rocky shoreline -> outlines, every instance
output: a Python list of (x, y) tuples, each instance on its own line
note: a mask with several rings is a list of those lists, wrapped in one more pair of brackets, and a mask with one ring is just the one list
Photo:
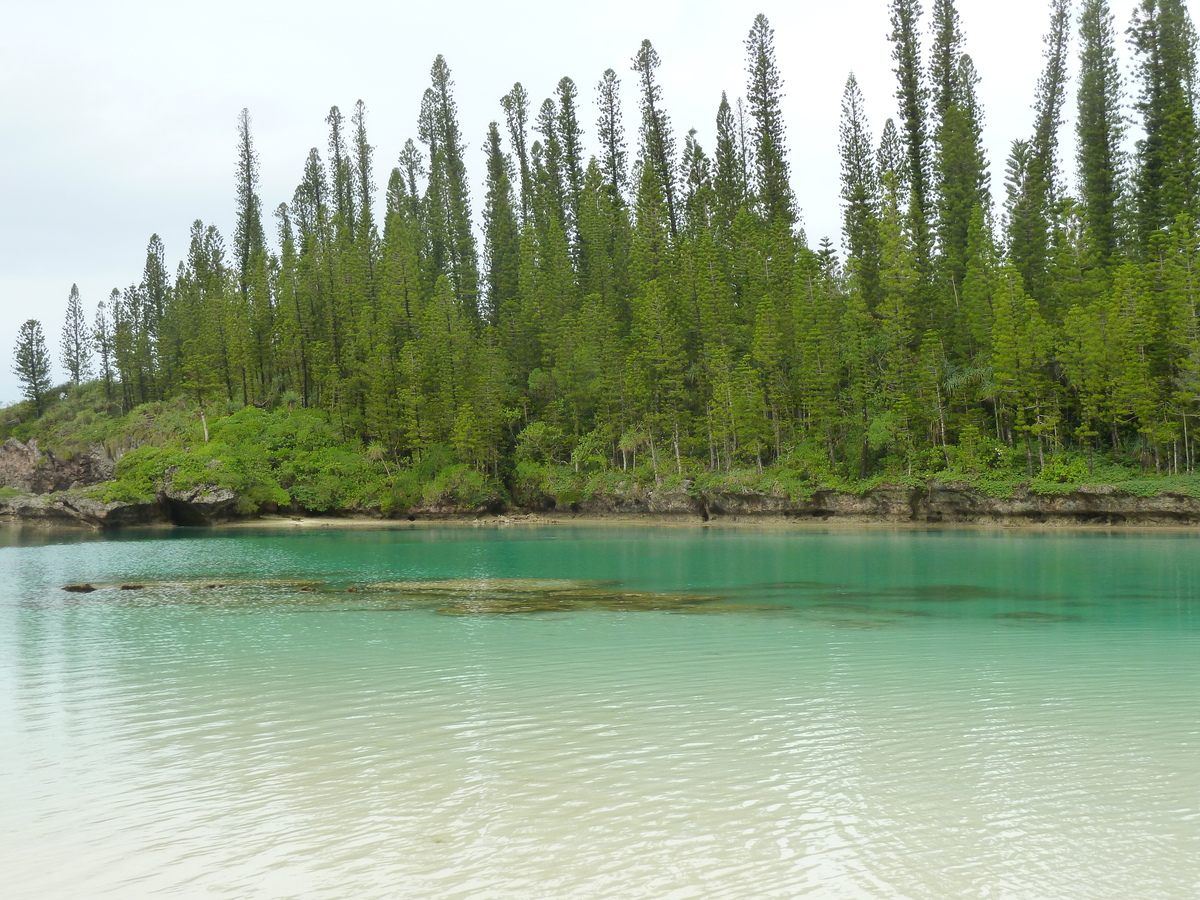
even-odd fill
[[(351, 510), (318, 518), (330, 522), (351, 519), (379, 522), (475, 520), (504, 522), (583, 520), (748, 523), (811, 523), (1027, 526), (1200, 526), (1200, 499), (1180, 493), (1162, 493), (1145, 498), (1103, 486), (1083, 488), (1049, 497), (1026, 492), (999, 499), (960, 484), (933, 482), (922, 486), (882, 486), (861, 495), (819, 490), (806, 500), (754, 491), (696, 493), (685, 490), (647, 490), (597, 496), (561, 507), (548, 503), (536, 511), (516, 508), (497, 501), (472, 508), (446, 507), (417, 507), (385, 517), (378, 509)], [(153, 499), (135, 503), (103, 503), (74, 490), (0, 497), (0, 522), (53, 526), (79, 526), (102, 529), (144, 525), (210, 526), (239, 521), (252, 523), (262, 517), (240, 513), (237, 493), (221, 487), (201, 487), (186, 491), (161, 490)], [(308, 511), (271, 509), (269, 515), (312, 516)]]
[(1019, 526), (1031, 525), (1170, 526), (1200, 525), (1200, 499), (1181, 493), (1162, 493), (1149, 497), (1136, 496), (1107, 486), (1081, 488), (1065, 494), (1049, 496), (1023, 491), (1006, 498), (994, 497), (963, 484), (933, 481), (921, 486), (885, 485), (860, 494), (817, 489), (810, 498), (798, 499), (755, 491), (690, 493), (686, 491), (654, 492), (620, 496), (599, 496), (554, 513), (590, 516), (637, 516), (697, 518), (702, 521), (753, 522), (771, 521), (794, 522), (811, 521), (829, 522), (932, 525), (941, 524)]
[[(262, 514), (313, 517), (326, 521), (560, 521), (592, 519), (617, 521), (757, 523), (845, 522), (849, 524), (1039, 526), (1200, 526), (1200, 499), (1179, 491), (1140, 496), (1111, 486), (1087, 486), (1051, 496), (1021, 489), (1006, 497), (994, 497), (966, 484), (934, 480), (922, 485), (882, 485), (861, 494), (816, 489), (810, 497), (794, 498), (782, 492), (747, 490), (697, 490), (689, 482), (672, 489), (631, 488), (563, 504), (548, 496), (534, 509), (515, 507), (496, 496), (476, 507), (422, 506), (396, 511), (386, 517), (380, 509), (348, 509), (324, 515), (300, 508), (262, 510)], [(112, 477), (114, 462), (99, 446), (68, 460), (39, 449), (35, 441), (24, 444), (10, 438), (0, 450), (0, 518), (2, 522), (49, 526), (78, 526), (102, 529), (147, 525), (206, 526), (262, 519), (259, 513), (247, 515), (236, 491), (212, 484), (184, 490), (165, 488), (141, 502), (100, 502), (87, 489)]]

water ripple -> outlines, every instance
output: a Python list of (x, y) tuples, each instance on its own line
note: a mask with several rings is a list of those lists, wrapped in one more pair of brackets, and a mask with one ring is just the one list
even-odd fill
[[(439, 618), (428, 607), (383, 615), (368, 609), (326, 609), (303, 615), (265, 603), (237, 614), (183, 604), (64, 602), (54, 593), (64, 571), (37, 574), (0, 612), (0, 864), (7, 897), (143, 896), (433, 898), (1039, 898), (1182, 900), (1200, 893), (1200, 674), (1195, 634), (1089, 613), (1084, 621), (1008, 622), (994, 617), (1033, 601), (955, 585), (919, 597), (906, 588), (831, 611), (789, 594), (796, 614), (684, 617), (665, 612), (578, 611), (523, 617)], [(841, 621), (874, 621), (901, 593), (905, 603), (937, 605), (936, 614), (865, 629), (842, 627)]]

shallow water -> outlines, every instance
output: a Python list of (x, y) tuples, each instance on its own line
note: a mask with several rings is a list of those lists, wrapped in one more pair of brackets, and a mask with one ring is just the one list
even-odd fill
[[(155, 532), (110, 539), (0, 532), (0, 889), (5, 897), (145, 896), (427, 898), (1194, 898), (1200, 895), (1200, 536), (983, 532), (797, 531), (625, 528), (420, 528), (386, 530)], [(67, 594), (62, 586), (86, 581), (99, 590)], [(557, 579), (550, 585), (498, 579)]]

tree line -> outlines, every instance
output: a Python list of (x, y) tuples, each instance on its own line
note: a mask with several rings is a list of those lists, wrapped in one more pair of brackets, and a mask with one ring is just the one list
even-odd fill
[[(844, 260), (827, 239), (810, 247), (791, 191), (781, 73), (770, 22), (759, 14), (745, 39), (747, 83), (741, 98), (719, 97), (714, 146), (674, 129), (658, 79), (659, 54), (644, 40), (624, 76), (609, 68), (595, 86), (592, 111), (569, 76), (538, 106), (519, 82), (504, 94), (483, 145), (487, 187), (476, 223), (450, 67), (437, 56), (416, 127), (387, 176), (381, 205), (365, 104), (328, 112), (328, 146), (310, 150), (292, 200), (264, 213), (249, 112), (238, 117), (236, 227), (228, 244), (214, 226), (194, 222), (186, 255), (172, 277), (161, 240), (151, 237), (140, 282), (111, 294), (89, 324), (73, 287), (60, 345), (71, 383), (98, 380), (121, 407), (182, 396), (200, 407), (289, 404), (324, 409), (344, 432), (403, 461), (439, 444), (481, 472), (503, 475), (519, 446), (543, 459), (621, 468), (648, 463), (655, 476), (769, 466), (799, 449), (852, 476), (935, 471), (1008, 446), (1035, 472), (1056, 452), (1131, 459), (1160, 472), (1193, 471), (1200, 400), (1200, 357), (1196, 37), (1184, 0), (1140, 0), (1126, 35), (1136, 64), (1129, 84), (1118, 63), (1118, 30), (1106, 0), (1052, 0), (1030, 131), (1012, 143), (998, 191), (983, 146), (979, 81), (953, 0), (934, 0), (927, 23), (919, 0), (890, 0), (896, 115), (874, 136), (854, 74), (844, 84), (840, 137)], [(16, 371), (39, 410), (49, 385), (49, 361), (39, 323), (29, 320), (17, 338)], [(1065, 173), (1064, 111), (1070, 78), (1078, 82), (1072, 180)], [(641, 116), (626, 129), (620, 94), (633, 90)], [(585, 121), (592, 118), (595, 138), (585, 150)]]

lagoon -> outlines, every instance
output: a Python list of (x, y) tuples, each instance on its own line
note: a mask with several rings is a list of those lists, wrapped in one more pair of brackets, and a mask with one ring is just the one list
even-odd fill
[[(6, 897), (143, 896), (429, 898), (1193, 898), (1200, 895), (1200, 534), (585, 526), (482, 528), (422, 525), (379, 529), (182, 529), (111, 535), (0, 531), (0, 876)], [(73, 582), (97, 586), (91, 594), (62, 591)]]

